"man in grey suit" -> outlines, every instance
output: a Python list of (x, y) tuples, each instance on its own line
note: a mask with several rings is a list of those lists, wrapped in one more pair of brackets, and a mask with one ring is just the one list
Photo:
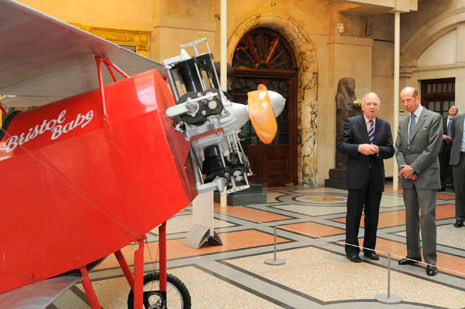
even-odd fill
[(465, 139), (464, 128), (465, 114), (454, 117), (451, 124), (451, 130), (452, 144), (450, 161), (450, 165), (452, 165), (454, 188), (456, 196), (455, 205), (456, 203), (456, 221), (454, 226), (458, 228), (464, 226), (465, 212)]
[[(419, 231), (421, 229), (424, 260), (427, 264), (426, 275), (433, 276), (437, 274), (436, 262), (437, 258), (436, 251), (436, 222), (435, 213), (436, 191), (441, 187), (438, 155), (442, 144), (442, 120), (440, 115), (421, 106), (419, 93), (413, 88), (407, 87), (400, 92), (400, 99), (405, 109), (410, 115), (399, 122), (398, 134), (396, 142), (396, 159), (400, 169), (399, 175), (402, 181), (403, 195), (406, 211), (407, 257), (400, 260), (399, 265), (414, 264), (421, 260), (421, 255)], [(419, 209), (421, 209), (421, 218), (419, 218)]]

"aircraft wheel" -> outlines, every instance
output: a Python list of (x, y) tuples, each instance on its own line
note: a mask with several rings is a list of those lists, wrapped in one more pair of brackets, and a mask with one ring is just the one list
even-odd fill
[[(145, 308), (156, 309), (162, 309), (166, 308), (173, 309), (179, 308), (180, 309), (191, 309), (191, 298), (187, 288), (180, 279), (173, 275), (167, 273), (167, 303), (163, 305), (162, 297), (159, 288), (159, 272), (154, 273), (149, 273), (144, 276), (144, 304)], [(133, 309), (134, 305), (134, 297), (132, 289), (128, 296), (128, 308)]]

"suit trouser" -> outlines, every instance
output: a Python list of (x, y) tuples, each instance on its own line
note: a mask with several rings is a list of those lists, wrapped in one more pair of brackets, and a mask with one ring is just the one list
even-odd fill
[[(406, 208), (407, 247), (407, 256), (411, 258), (421, 257), (420, 240), (420, 228), (423, 248), (423, 256), (426, 263), (435, 265), (437, 260), (436, 249), (436, 210), (435, 206), (436, 198), (436, 189), (420, 189), (415, 187), (415, 184), (413, 188), (403, 188), (403, 195), (404, 201)], [(421, 209), (421, 217), (419, 217), (419, 209)]]
[(458, 165), (452, 166), (454, 183), (454, 187), (456, 200), (455, 199), (456, 209), (456, 219), (463, 220), (465, 219), (465, 153), (461, 151), (460, 156), (460, 160)]
[[(382, 194), (382, 191), (377, 192), (373, 187), (373, 182), (369, 176), (367, 181), (361, 189), (349, 189), (348, 193), (346, 221), (346, 244), (350, 244), (353, 246), (347, 245), (345, 247), (346, 254), (360, 252), (358, 241), (358, 235), (362, 211), (364, 209), (365, 217), (364, 222), (365, 230), (363, 247), (374, 250), (376, 245), (376, 238), (379, 214), (379, 207)], [(363, 250), (368, 253), (371, 250)]]
[(444, 147), (443, 152), (439, 154), (440, 168), (441, 187), (445, 187), (446, 185), (447, 180), (450, 176), (450, 172), (449, 168), (450, 168), (449, 164), (451, 151), (451, 145), (453, 145), (449, 142), (442, 142), (445, 143)]

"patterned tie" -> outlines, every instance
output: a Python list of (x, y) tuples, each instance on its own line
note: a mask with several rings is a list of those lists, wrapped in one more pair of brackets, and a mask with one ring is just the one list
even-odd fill
[(369, 120), (369, 129), (368, 133), (370, 142), (372, 145), (374, 142), (374, 134), (375, 130), (374, 126), (374, 122), (373, 120)]
[(447, 136), (451, 136), (451, 130), (450, 132), (451, 126), (451, 122), (452, 120), (448, 118), (447, 121), (448, 121), (447, 128)]
[(416, 116), (415, 114), (411, 114), (411, 119), (409, 135), (409, 142), (410, 142), (413, 136), (413, 132), (416, 124)]

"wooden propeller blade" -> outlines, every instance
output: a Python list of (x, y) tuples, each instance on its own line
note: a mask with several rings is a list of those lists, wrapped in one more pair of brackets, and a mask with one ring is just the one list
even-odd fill
[(260, 84), (256, 91), (248, 92), (248, 96), (249, 116), (256, 133), (259, 138), (263, 143), (268, 144), (272, 142), (277, 132), (277, 124), (276, 120), (270, 99), (268, 95), (267, 89), (264, 85)]

